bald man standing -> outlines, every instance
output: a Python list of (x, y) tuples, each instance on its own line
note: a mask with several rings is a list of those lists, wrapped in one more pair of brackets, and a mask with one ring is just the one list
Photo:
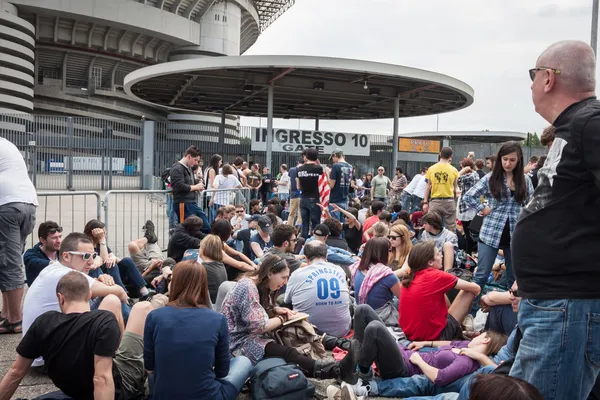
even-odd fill
[(561, 399), (586, 400), (600, 371), (600, 103), (595, 96), (595, 57), (592, 48), (581, 41), (563, 41), (554, 44), (544, 51), (530, 71), (532, 96), (536, 112), (555, 127), (556, 135), (544, 166), (538, 171), (539, 184), (530, 203), (523, 209), (512, 239), (512, 259), (522, 301), (518, 318), (523, 337), (510, 375), (524, 379), (537, 387), (546, 400)]

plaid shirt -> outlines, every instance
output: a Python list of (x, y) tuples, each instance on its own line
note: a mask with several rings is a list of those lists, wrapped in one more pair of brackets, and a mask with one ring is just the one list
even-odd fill
[(462, 193), (466, 194), (477, 182), (480, 179), (478, 174), (475, 171), (471, 172), (471, 173), (459, 176), (458, 181), (458, 185)]
[[(479, 180), (467, 193), (463, 193), (459, 207), (460, 212), (464, 212), (471, 208), (475, 208), (479, 214), (487, 205), (492, 210), (490, 214), (484, 218), (481, 230), (479, 234), (479, 239), (490, 247), (499, 248), (500, 240), (508, 217), (509, 220), (510, 231), (511, 237), (519, 217), (522, 207), (528, 203), (533, 193), (533, 186), (529, 177), (525, 176), (527, 188), (527, 197), (522, 205), (515, 201), (514, 197), (510, 196), (510, 190), (504, 177), (505, 189), (505, 197), (500, 201), (492, 196), (489, 187), (490, 173)], [(481, 202), (482, 195), (487, 201)]]

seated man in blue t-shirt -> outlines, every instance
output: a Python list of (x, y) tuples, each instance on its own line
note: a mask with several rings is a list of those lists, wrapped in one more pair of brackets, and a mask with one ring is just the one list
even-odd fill
[(349, 290), (346, 280), (346, 275), (343, 269), (326, 261), (327, 253), (326, 245), (318, 241), (311, 241), (304, 246), (304, 253), (309, 264), (305, 267), (300, 268), (293, 272), (288, 281), (284, 302), (288, 304), (292, 304), (295, 311), (308, 314), (310, 323), (316, 326), (318, 330), (338, 338), (346, 336), (350, 330), (352, 321), (349, 308), (350, 304)]
[(252, 236), (250, 240), (250, 245), (252, 256), (253, 257), (249, 257), (255, 261), (259, 260), (263, 257), (265, 250), (273, 247), (273, 243), (271, 239), (271, 235), (273, 231), (271, 219), (267, 216), (261, 216), (258, 220), (258, 226), (257, 233)]

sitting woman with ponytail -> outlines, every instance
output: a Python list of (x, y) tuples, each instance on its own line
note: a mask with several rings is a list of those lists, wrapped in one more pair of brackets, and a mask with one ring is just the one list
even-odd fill
[(381, 237), (375, 237), (366, 242), (364, 252), (360, 262), (354, 264), (350, 267), (352, 275), (352, 280), (355, 291), (355, 295), (358, 304), (367, 304), (373, 308), (386, 325), (391, 326), (397, 326), (398, 316), (396, 307), (393, 302), (394, 296), (400, 298), (400, 282), (390, 267), (386, 265), (388, 261), (390, 243), (387, 238)]
[[(442, 270), (442, 257), (436, 247), (435, 241), (426, 241), (417, 244), (411, 250), (408, 261), (411, 271), (402, 281), (403, 286), (399, 306), (399, 324), (408, 339), (415, 341), (450, 340), (461, 338), (462, 334), (461, 324), (471, 307), (473, 300), (480, 292), (480, 288), (477, 284), (465, 281)], [(461, 290), (452, 304), (448, 309), (445, 293), (454, 288)]]
[(287, 283), (290, 271), (286, 260), (276, 255), (271, 254), (264, 257), (258, 270), (249, 273), (239, 280), (233, 288), (228, 292), (222, 305), (221, 312), (225, 315), (230, 335), (230, 352), (235, 356), (247, 356), (254, 365), (264, 358), (274, 357), (283, 358), (286, 362), (296, 364), (304, 371), (307, 376), (322, 379), (339, 379), (347, 374), (351, 374), (350, 365), (346, 365), (352, 358), (345, 359), (340, 362), (324, 360), (315, 360), (298, 352), (295, 348), (287, 347), (277, 343), (271, 338), (267, 334), (282, 326), (285, 321), (296, 316), (296, 312), (285, 308), (276, 306), (276, 299), (281, 288)]

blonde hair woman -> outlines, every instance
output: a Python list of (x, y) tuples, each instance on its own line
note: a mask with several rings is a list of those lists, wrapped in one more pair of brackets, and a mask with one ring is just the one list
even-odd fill
[(393, 270), (397, 277), (401, 278), (407, 274), (410, 269), (408, 266), (408, 257), (412, 247), (412, 243), (410, 239), (410, 232), (404, 224), (394, 224), (391, 228), (388, 237), (390, 244), (390, 249), (388, 261), (388, 266)]

